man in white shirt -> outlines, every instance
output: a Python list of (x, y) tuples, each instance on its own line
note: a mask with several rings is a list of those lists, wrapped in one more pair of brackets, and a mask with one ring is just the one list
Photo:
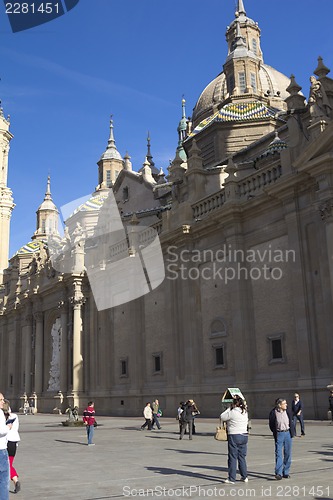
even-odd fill
[(0, 500), (9, 500), (9, 462), (7, 448), (7, 439), (6, 437), (8, 432), (13, 425), (11, 424), (6, 425), (6, 421), (5, 416), (2, 410), (4, 402), (4, 397), (2, 393), (0, 393)]

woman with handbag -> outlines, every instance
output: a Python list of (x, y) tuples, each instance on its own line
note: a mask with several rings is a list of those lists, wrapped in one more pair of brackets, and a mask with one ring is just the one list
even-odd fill
[(242, 482), (248, 482), (247, 473), (247, 465), (246, 461), (248, 437), (248, 414), (245, 401), (240, 396), (235, 396), (230, 408), (223, 412), (220, 417), (222, 422), (226, 422), (227, 426), (228, 440), (228, 479), (224, 480), (226, 484), (234, 484), (236, 480), (237, 464), (238, 463), (239, 470)]

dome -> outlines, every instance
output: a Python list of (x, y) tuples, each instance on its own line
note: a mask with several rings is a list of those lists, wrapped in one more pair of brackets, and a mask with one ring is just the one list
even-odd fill
[(70, 217), (79, 212), (84, 212), (99, 211), (108, 197), (110, 191), (106, 191), (97, 195), (93, 195), (83, 203), (80, 204), (73, 212)]
[[(192, 119), (194, 128), (205, 118), (209, 116), (215, 112), (217, 107), (219, 107), (227, 97), (227, 90), (226, 77), (224, 72), (221, 72), (214, 80), (210, 82), (201, 94), (194, 108)], [(290, 79), (280, 72), (270, 66), (265, 64), (261, 64), (259, 74), (260, 82), (263, 93), (267, 95), (267, 92), (271, 97), (278, 95), (284, 100), (289, 96), (288, 92), (286, 90), (290, 83)]]
[(28, 243), (22, 246), (14, 255), (26, 255), (33, 254), (40, 251), (41, 245), (43, 245), (46, 243), (39, 240), (34, 240), (36, 241), (31, 241)]

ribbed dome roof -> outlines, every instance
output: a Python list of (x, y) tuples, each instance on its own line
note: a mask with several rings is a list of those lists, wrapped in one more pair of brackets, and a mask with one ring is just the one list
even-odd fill
[[(213, 106), (215, 109), (227, 98), (227, 89), (226, 78), (224, 72), (221, 72), (214, 80), (210, 82), (201, 94), (194, 108), (192, 120), (195, 128), (203, 119), (213, 113)], [(290, 83), (290, 79), (280, 72), (268, 65), (262, 63), (259, 72), (260, 83), (264, 94), (268, 92), (271, 96), (278, 95), (284, 100), (289, 95), (286, 89)]]

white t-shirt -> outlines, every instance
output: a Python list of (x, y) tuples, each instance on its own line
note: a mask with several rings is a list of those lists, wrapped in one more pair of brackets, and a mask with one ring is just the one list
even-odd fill
[(5, 416), (1, 408), (0, 410), (0, 450), (4, 450), (7, 449), (7, 435), (9, 431), (9, 429), (6, 424), (6, 421)]
[(12, 442), (16, 442), (20, 441), (20, 438), (18, 430), (19, 428), (19, 419), (16, 413), (11, 413), (9, 417), (9, 419), (13, 419), (15, 418), (14, 422), (12, 423), (12, 427), (8, 432), (7, 436), (7, 440)]

